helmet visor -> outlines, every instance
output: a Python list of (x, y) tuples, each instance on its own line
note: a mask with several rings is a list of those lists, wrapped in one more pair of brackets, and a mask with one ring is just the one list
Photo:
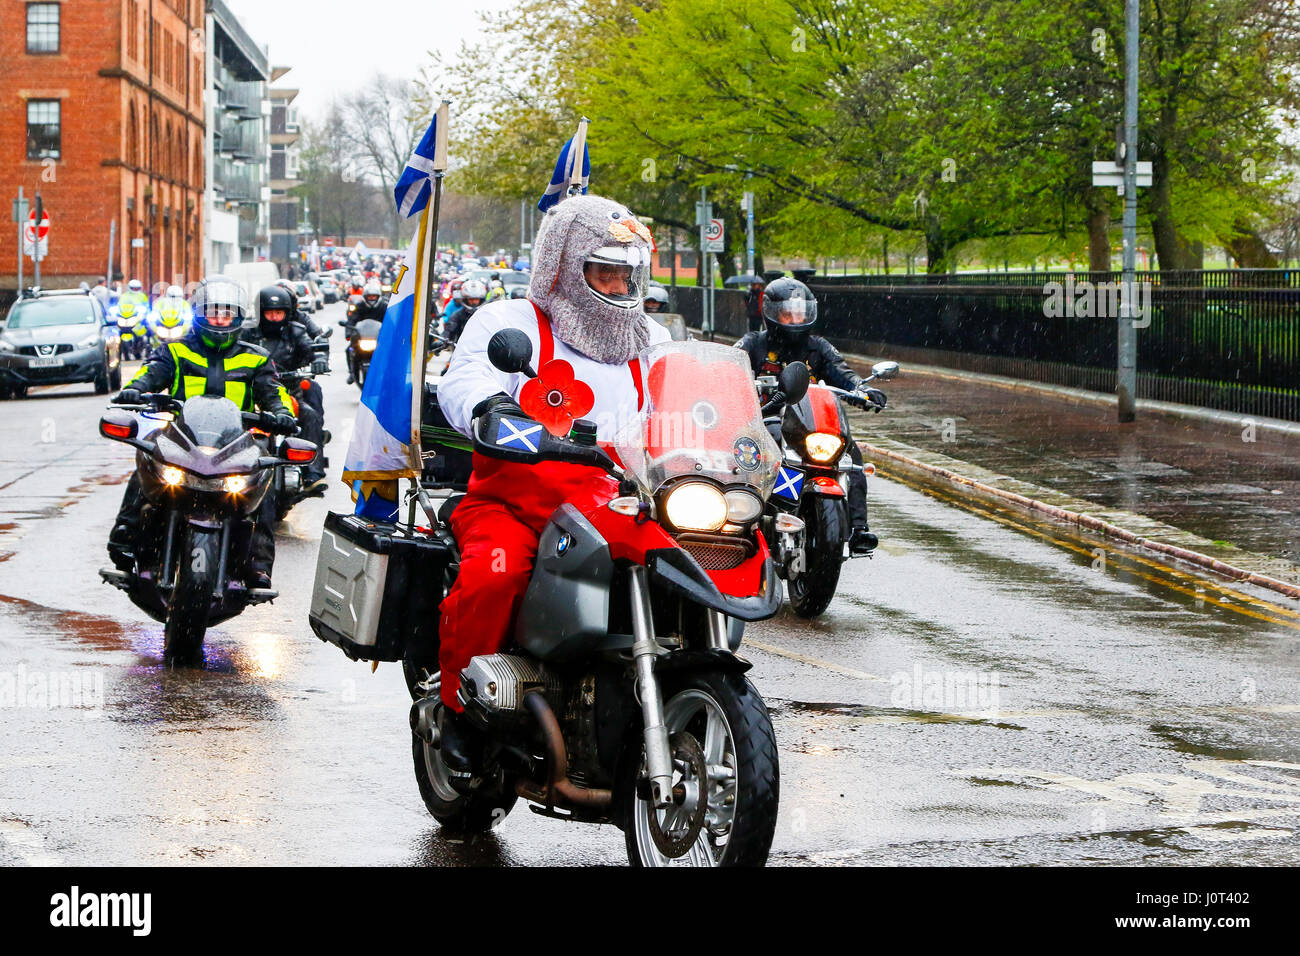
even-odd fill
[(601, 301), (619, 308), (635, 309), (641, 306), (643, 291), (648, 285), (650, 270), (650, 248), (630, 245), (626, 246), (600, 248), (586, 258), (583, 267), (584, 280), (592, 294)]
[(763, 311), (765, 318), (775, 324), (792, 328), (798, 328), (815, 324), (817, 317), (817, 301), (813, 298), (806, 298), (799, 294), (794, 294), (789, 297), (781, 299), (769, 298), (764, 302)]

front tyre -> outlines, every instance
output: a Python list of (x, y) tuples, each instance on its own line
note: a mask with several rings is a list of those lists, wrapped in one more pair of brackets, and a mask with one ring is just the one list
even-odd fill
[(825, 611), (836, 591), (843, 559), (843, 547), (849, 533), (846, 510), (840, 499), (816, 495), (801, 509), (805, 524), (805, 566), (802, 572), (789, 578), (787, 585), (787, 592), (792, 608), (802, 618), (813, 618)]
[(621, 767), (616, 800), (629, 860), (632, 866), (762, 866), (766, 861), (776, 829), (779, 794), (779, 768), (776, 742), (767, 709), (759, 693), (743, 675), (701, 671), (664, 682), (665, 721), (674, 750), (674, 787), (684, 793), (678, 805), (657, 811), (642, 794), (646, 770), (642, 746), (630, 746)]
[(190, 527), (184, 537), (183, 546), (177, 553), (177, 573), (169, 602), (164, 634), (164, 662), (197, 665), (202, 662), (203, 642), (221, 561), (221, 531)]

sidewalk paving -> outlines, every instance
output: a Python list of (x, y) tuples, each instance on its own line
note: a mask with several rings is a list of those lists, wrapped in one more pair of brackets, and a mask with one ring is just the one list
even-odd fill
[[(1045, 389), (1012, 387), (969, 373), (905, 367), (899, 377), (883, 386), (889, 397), (889, 407), (878, 415), (854, 415), (855, 434), (866, 441), (897, 449), (893, 442), (925, 451), (934, 465), (950, 459), (952, 470), (960, 472), (963, 461), (978, 466), (982, 475), (1003, 476), (1050, 489), (1095, 506), (1095, 514), (1129, 512), (1213, 542), (1215, 551), (1233, 548), (1300, 566), (1300, 436), (1265, 427), (1248, 428), (1246, 416), (1222, 416), (1215, 422), (1139, 412), (1137, 422), (1117, 424), (1113, 407)], [(850, 362), (863, 372), (873, 360), (849, 355)]]

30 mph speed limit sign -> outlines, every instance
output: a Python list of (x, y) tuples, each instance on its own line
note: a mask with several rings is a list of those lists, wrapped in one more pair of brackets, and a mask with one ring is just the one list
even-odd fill
[(724, 220), (715, 218), (710, 220), (704, 229), (705, 241), (705, 252), (716, 253), (725, 251), (724, 230)]

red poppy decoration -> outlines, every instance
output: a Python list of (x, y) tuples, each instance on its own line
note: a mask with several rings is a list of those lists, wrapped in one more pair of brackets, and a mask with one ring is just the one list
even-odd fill
[(550, 434), (559, 437), (568, 435), (574, 421), (588, 414), (594, 406), (594, 393), (587, 384), (575, 378), (571, 364), (561, 359), (555, 359), (542, 366), (537, 377), (525, 383), (520, 392), (519, 403), (522, 410), (545, 427)]

